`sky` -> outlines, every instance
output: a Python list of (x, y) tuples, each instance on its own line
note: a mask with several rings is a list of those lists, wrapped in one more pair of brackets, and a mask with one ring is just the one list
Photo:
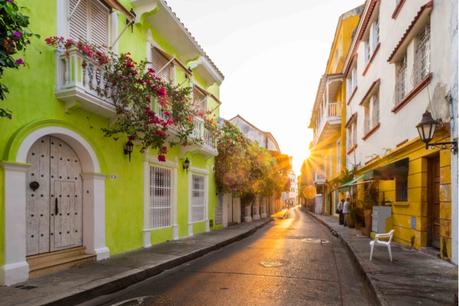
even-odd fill
[(312, 131), (307, 129), (319, 79), (324, 72), (339, 16), (346, 11), (363, 4), (364, 0), (230, 0), (167, 0), (168, 3), (225, 76), (221, 89), (220, 96), (222, 103), (220, 116), (228, 120), (238, 114), (262, 130), (271, 132), (278, 142), (282, 152), (293, 156), (293, 170), (299, 175), (302, 162), (307, 157), (309, 144), (312, 139)]

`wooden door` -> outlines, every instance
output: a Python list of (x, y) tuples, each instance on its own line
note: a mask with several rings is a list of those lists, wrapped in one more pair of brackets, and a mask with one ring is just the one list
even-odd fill
[(80, 162), (76, 154), (69, 145), (57, 138), (51, 137), (50, 142), (50, 208), (50, 251), (58, 250), (82, 245), (82, 192), (81, 171)]
[(440, 201), (439, 199), (440, 175), (439, 158), (437, 155), (436, 157), (429, 159), (429, 165), (428, 180), (429, 184), (428, 188), (429, 210), (428, 208), (429, 230), (429, 245), (435, 248), (440, 248)]
[(29, 151), (27, 161), (32, 165), (27, 174), (27, 194), (26, 217), (27, 226), (26, 235), (27, 256), (78, 246), (82, 244), (82, 189), (80, 161), (74, 151), (63, 141), (54, 137), (48, 136), (42, 138), (35, 143)]

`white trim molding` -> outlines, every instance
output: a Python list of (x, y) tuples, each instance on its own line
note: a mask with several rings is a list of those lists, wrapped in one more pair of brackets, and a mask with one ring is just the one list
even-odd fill
[(98, 260), (109, 258), (109, 250), (106, 246), (105, 235), (105, 175), (98, 174), (100, 170), (100, 165), (96, 155), (90, 144), (81, 136), (73, 131), (62, 127), (44, 127), (29, 134), (22, 142), (17, 152), (15, 162), (3, 162), (5, 195), (4, 199), (5, 211), (5, 262), (0, 271), (0, 284), (10, 285), (27, 280), (29, 275), (29, 270), (26, 258), (26, 173), (30, 166), (27, 162), (27, 155), (33, 144), (42, 137), (50, 135), (61, 139), (71, 146), (78, 156), (82, 164), (83, 192), (83, 235), (83, 243), (88, 253), (95, 254)]
[[(208, 184), (208, 180), (209, 170), (205, 169), (193, 167), (190, 166), (188, 173), (188, 234), (190, 237), (194, 235), (193, 226), (195, 224), (205, 222), (205, 231), (208, 232), (210, 231), (209, 220), (208, 221), (209, 198), (208, 191), (209, 189)], [(204, 189), (205, 201), (204, 216), (204, 220), (196, 221), (192, 221), (192, 213), (191, 209), (192, 205), (191, 201), (192, 197), (192, 174), (204, 176), (204, 183), (205, 191)]]

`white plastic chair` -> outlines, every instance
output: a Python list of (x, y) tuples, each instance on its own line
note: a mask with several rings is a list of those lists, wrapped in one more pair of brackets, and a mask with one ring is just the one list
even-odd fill
[(370, 242), (370, 248), (371, 246), (370, 255), (370, 260), (371, 262), (373, 256), (374, 246), (377, 245), (386, 246), (388, 250), (388, 251), (391, 263), (392, 261), (391, 242), (393, 238), (394, 230), (391, 230), (391, 231), (387, 233), (377, 234), (375, 235), (375, 239), (371, 241)]

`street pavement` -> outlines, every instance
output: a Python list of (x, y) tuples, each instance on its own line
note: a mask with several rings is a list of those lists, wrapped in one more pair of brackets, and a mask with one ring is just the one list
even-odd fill
[(178, 267), (109, 295), (99, 297), (83, 304), (87, 306), (100, 305), (372, 305), (376, 304), (372, 292), (352, 260), (346, 248), (338, 238), (332, 235), (326, 227), (297, 208), (292, 208), (286, 219), (278, 219), (249, 237)]

